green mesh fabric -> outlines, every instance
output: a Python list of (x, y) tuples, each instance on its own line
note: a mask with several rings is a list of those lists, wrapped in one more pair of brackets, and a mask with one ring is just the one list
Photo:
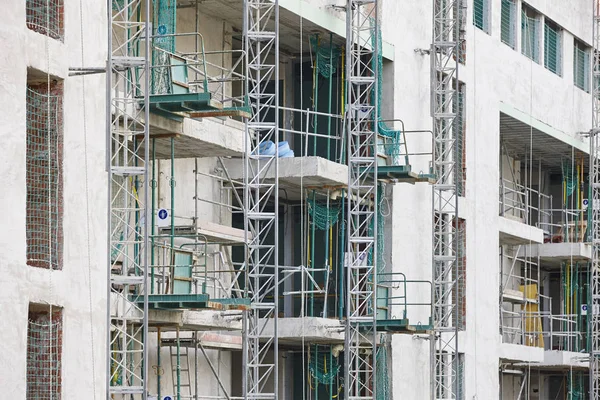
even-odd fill
[(319, 351), (318, 348), (310, 351), (310, 357), (308, 366), (311, 376), (317, 383), (329, 385), (334, 383), (339, 372), (340, 372), (341, 368), (336, 357), (332, 357), (330, 351)]
[(151, 78), (152, 94), (167, 94), (172, 93), (172, 87), (169, 67), (170, 61), (169, 53), (174, 53), (176, 46), (174, 33), (176, 33), (176, 0), (153, 0), (154, 14), (154, 24), (155, 28), (153, 34), (156, 37), (153, 39), (152, 62), (153, 66), (152, 71)]
[[(402, 148), (404, 144), (402, 141), (403, 137), (402, 132), (391, 128), (383, 121), (379, 120), (378, 125), (378, 134), (387, 139), (383, 150), (386, 155), (391, 158), (391, 165), (401, 165), (402, 161)], [(373, 30), (377, 29), (377, 35), (372, 35), (372, 46), (377, 49), (377, 57), (373, 57), (372, 66), (377, 72), (377, 85), (376, 89), (372, 95), (372, 100), (374, 104), (377, 99), (378, 110), (377, 115), (381, 116), (383, 77), (383, 62), (382, 41), (380, 29), (376, 25), (375, 19), (371, 19), (371, 26)], [(404, 154), (406, 164), (408, 164), (408, 156)]]
[(339, 202), (329, 203), (329, 207), (327, 207), (327, 203), (321, 202), (308, 198), (307, 201), (309, 214), (316, 228), (320, 230), (328, 230), (331, 226), (336, 224), (339, 218), (341, 209)]
[(118, 11), (122, 9), (124, 4), (124, 0), (112, 0), (112, 10), (114, 11)]
[(577, 186), (577, 177), (571, 166), (569, 162), (562, 162), (562, 172), (563, 178), (566, 182), (567, 196), (571, 196), (575, 190)]
[(377, 373), (376, 380), (376, 400), (386, 400), (391, 398), (389, 379), (388, 364), (388, 355), (387, 348), (385, 345), (378, 347), (376, 355), (376, 369)]
[(321, 46), (318, 36), (315, 35), (310, 37), (311, 46), (315, 52), (315, 60), (316, 58), (315, 66), (318, 73), (325, 78), (330, 78), (336, 71), (335, 63), (341, 54), (341, 49), (337, 45), (330, 49), (331, 43), (325, 46)]

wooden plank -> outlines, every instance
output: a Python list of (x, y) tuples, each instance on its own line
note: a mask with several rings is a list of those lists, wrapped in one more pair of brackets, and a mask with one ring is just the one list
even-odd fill
[(196, 119), (200, 118), (219, 117), (237, 117), (250, 118), (252, 113), (247, 111), (241, 110), (215, 110), (213, 111), (191, 112), (189, 114), (190, 118)]

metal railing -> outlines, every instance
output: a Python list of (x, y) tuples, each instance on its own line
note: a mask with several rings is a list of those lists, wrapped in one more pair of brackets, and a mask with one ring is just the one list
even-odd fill
[(553, 208), (553, 196), (545, 194), (533, 189), (506, 179), (500, 179), (499, 215), (516, 218), (526, 224), (542, 229), (547, 236), (546, 242), (586, 242), (587, 220), (584, 209)]
[[(553, 196), (545, 194), (533, 189), (506, 179), (500, 178), (500, 195), (499, 202), (500, 206), (499, 213), (502, 216), (509, 216), (518, 218), (523, 222), (530, 225), (537, 224), (541, 221), (549, 221), (553, 224), (553, 216), (550, 211), (552, 208)], [(545, 203), (549, 204), (550, 210), (545, 208), (540, 205)], [(537, 198), (537, 207), (532, 204), (533, 198)], [(532, 217), (536, 217), (535, 221)]]
[(501, 333), (503, 343), (517, 344), (532, 347), (539, 347), (548, 350), (555, 350), (577, 352), (586, 350), (586, 330), (585, 326), (578, 326), (578, 314), (553, 314), (548, 311), (532, 311), (520, 310), (516, 311), (501, 309)]
[[(199, 33), (198, 32), (153, 36), (153, 63), (151, 67), (152, 83), (151, 94), (172, 94), (174, 81), (182, 87), (192, 93), (211, 93), (211, 99), (221, 103), (226, 108), (249, 107), (248, 99), (244, 90), (246, 77), (243, 73), (237, 71), (244, 71), (245, 50), (226, 50), (206, 51), (203, 36)], [(191, 39), (195, 42), (196, 50), (191, 52), (169, 51), (158, 46), (155, 42), (169, 37)], [(174, 75), (172, 75), (177, 71), (185, 81), (178, 81)], [(232, 95), (236, 90), (239, 95)]]
[[(413, 320), (412, 325), (430, 325), (430, 321), (432, 310), (431, 296), (432, 290), (432, 282), (423, 280), (408, 280), (404, 274), (399, 272), (393, 273), (378, 273), (377, 296), (376, 302), (378, 319), (382, 320), (405, 319), (416, 316)], [(409, 298), (416, 299), (422, 298), (428, 301), (409, 301)], [(418, 322), (415, 324), (414, 319)]]

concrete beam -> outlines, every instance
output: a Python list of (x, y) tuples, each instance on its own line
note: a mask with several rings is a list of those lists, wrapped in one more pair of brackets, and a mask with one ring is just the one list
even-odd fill
[(544, 234), (542, 230), (513, 219), (507, 217), (499, 216), (498, 221), (499, 237), (501, 245), (514, 245), (536, 243), (543, 244)]

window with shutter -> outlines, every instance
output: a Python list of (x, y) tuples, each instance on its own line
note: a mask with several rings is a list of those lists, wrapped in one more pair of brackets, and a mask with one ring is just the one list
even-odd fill
[(539, 40), (538, 38), (539, 34), (538, 30), (539, 22), (539, 15), (529, 7), (523, 5), (521, 24), (521, 50), (524, 55), (536, 62), (539, 62)]
[(590, 91), (589, 77), (590, 71), (590, 52), (589, 47), (582, 42), (576, 39), (574, 39), (573, 69), (574, 81), (575, 86), (587, 92)]
[(489, 0), (473, 0), (473, 24), (478, 28), (489, 34)]
[(562, 75), (562, 36), (560, 27), (551, 21), (546, 20), (544, 27), (544, 64), (547, 69), (558, 75)]
[(516, 0), (502, 0), (501, 7), (501, 38), (502, 42), (514, 49), (516, 45), (516, 4)]

